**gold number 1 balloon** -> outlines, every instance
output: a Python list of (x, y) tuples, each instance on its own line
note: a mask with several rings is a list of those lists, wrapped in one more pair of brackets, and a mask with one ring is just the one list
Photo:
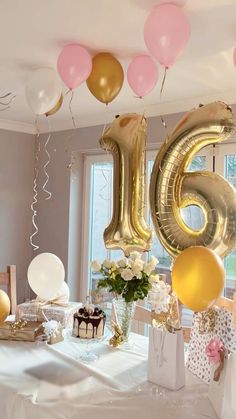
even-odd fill
[(106, 247), (112, 249), (122, 249), (127, 257), (130, 252), (135, 250), (144, 251), (150, 250), (152, 239), (152, 233), (145, 221), (145, 203), (146, 199), (145, 188), (146, 183), (145, 168), (146, 121), (142, 115), (132, 114), (128, 114), (117, 117), (106, 131), (100, 140), (100, 144), (105, 150), (110, 152), (113, 156), (114, 163), (113, 182), (113, 213), (111, 222), (104, 232), (104, 239)]
[[(156, 158), (152, 172), (150, 186), (150, 199), (151, 215), (156, 233), (163, 246), (171, 256), (175, 257), (185, 249), (191, 246), (204, 246), (216, 252), (219, 256), (224, 257), (236, 247), (236, 193), (233, 187), (222, 177), (214, 173), (205, 171), (187, 172), (187, 168), (195, 154), (205, 146), (223, 141), (229, 137), (234, 131), (234, 122), (231, 108), (221, 102), (215, 102), (192, 110), (183, 117), (162, 146)], [(195, 205), (201, 208), (205, 217), (205, 225), (197, 231), (187, 226), (181, 216), (181, 209), (190, 205)]]

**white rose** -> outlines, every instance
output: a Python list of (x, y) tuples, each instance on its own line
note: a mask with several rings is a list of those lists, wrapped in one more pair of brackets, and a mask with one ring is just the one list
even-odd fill
[(142, 272), (140, 268), (140, 266), (137, 266), (132, 269), (133, 275), (134, 276), (136, 276), (136, 278), (141, 279), (142, 277)]
[(130, 258), (133, 260), (140, 259), (141, 258), (141, 254), (139, 252), (135, 251), (130, 253)]
[(144, 265), (143, 271), (148, 275), (150, 275), (153, 270), (151, 265), (148, 263)]
[(148, 265), (149, 263), (152, 268), (153, 271), (154, 269), (159, 262), (157, 258), (153, 256), (152, 256), (149, 261), (148, 263)]
[(144, 266), (144, 261), (141, 259), (136, 259), (133, 263), (133, 268), (131, 269), (137, 269), (135, 268), (142, 270)]
[(127, 281), (131, 280), (133, 277), (133, 273), (131, 269), (124, 269), (121, 271), (121, 275), (124, 280)]
[(117, 261), (117, 265), (121, 268), (125, 268), (127, 266), (127, 262), (128, 263), (126, 258), (122, 258), (124, 259), (121, 259)]
[(94, 272), (99, 272), (101, 269), (101, 265), (98, 261), (94, 260), (96, 261), (92, 261), (91, 264), (91, 270)]
[(151, 276), (150, 274), (149, 280), (148, 278), (150, 284), (153, 284), (158, 282), (159, 280), (159, 275), (157, 274), (152, 274)]
[(103, 262), (103, 267), (107, 268), (105, 269), (110, 269), (112, 266), (112, 262), (109, 260), (105, 259)]

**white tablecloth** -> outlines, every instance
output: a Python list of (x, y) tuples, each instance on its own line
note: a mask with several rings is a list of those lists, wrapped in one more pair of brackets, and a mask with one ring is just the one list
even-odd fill
[[(19, 342), (8, 342), (0, 341), (0, 419), (114, 419), (199, 419), (217, 419), (207, 397), (207, 386), (186, 370), (187, 386), (178, 392), (172, 392), (156, 386), (146, 380), (147, 362), (147, 338), (142, 336), (134, 335), (134, 344), (130, 350), (112, 348), (104, 343), (93, 349), (101, 356), (96, 362), (86, 365), (72, 358), (77, 356), (80, 350), (84, 350), (84, 345), (64, 341), (53, 346), (41, 345)], [(57, 381), (64, 381), (63, 385), (55, 387), (50, 383), (40, 380), (39, 376), (52, 375), (50, 369), (54, 371)]]

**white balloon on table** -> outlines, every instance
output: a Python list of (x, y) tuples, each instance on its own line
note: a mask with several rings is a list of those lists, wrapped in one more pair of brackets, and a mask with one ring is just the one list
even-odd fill
[(43, 253), (36, 256), (31, 262), (28, 268), (28, 273), (27, 273), (29, 285), (36, 295), (42, 300), (47, 301), (54, 299), (56, 294), (64, 287), (64, 293), (66, 286), (62, 284), (64, 284), (65, 275), (65, 271), (64, 266), (61, 260), (55, 255), (51, 253)]

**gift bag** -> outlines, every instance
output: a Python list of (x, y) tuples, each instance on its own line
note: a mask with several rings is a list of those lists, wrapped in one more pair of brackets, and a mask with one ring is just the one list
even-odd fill
[(216, 414), (217, 414), (218, 418), (221, 418), (222, 416), (223, 403), (225, 390), (225, 381), (227, 365), (227, 361), (225, 361), (224, 367), (220, 375), (219, 381), (215, 381), (214, 377), (215, 373), (215, 371), (219, 368), (219, 364), (214, 365), (211, 367), (210, 382), (208, 396), (209, 399), (213, 408), (214, 408)]
[(181, 388), (185, 385), (185, 373), (184, 350), (184, 343), (182, 331), (178, 330), (173, 333), (168, 332), (166, 329), (150, 327), (149, 332), (149, 342), (148, 365), (148, 379), (149, 381), (172, 390), (177, 390)]
[(189, 345), (189, 352), (186, 367), (194, 374), (205, 382), (209, 384), (211, 377), (211, 365), (206, 355), (205, 349), (211, 339), (216, 335), (222, 341), (226, 349), (231, 352), (236, 352), (236, 330), (233, 321), (232, 313), (223, 308), (211, 308), (207, 312), (195, 313), (193, 319), (193, 323)]
[(219, 419), (235, 419), (236, 417), (236, 354), (231, 354), (228, 360), (226, 370), (224, 386), (224, 393), (222, 410), (222, 414)]

